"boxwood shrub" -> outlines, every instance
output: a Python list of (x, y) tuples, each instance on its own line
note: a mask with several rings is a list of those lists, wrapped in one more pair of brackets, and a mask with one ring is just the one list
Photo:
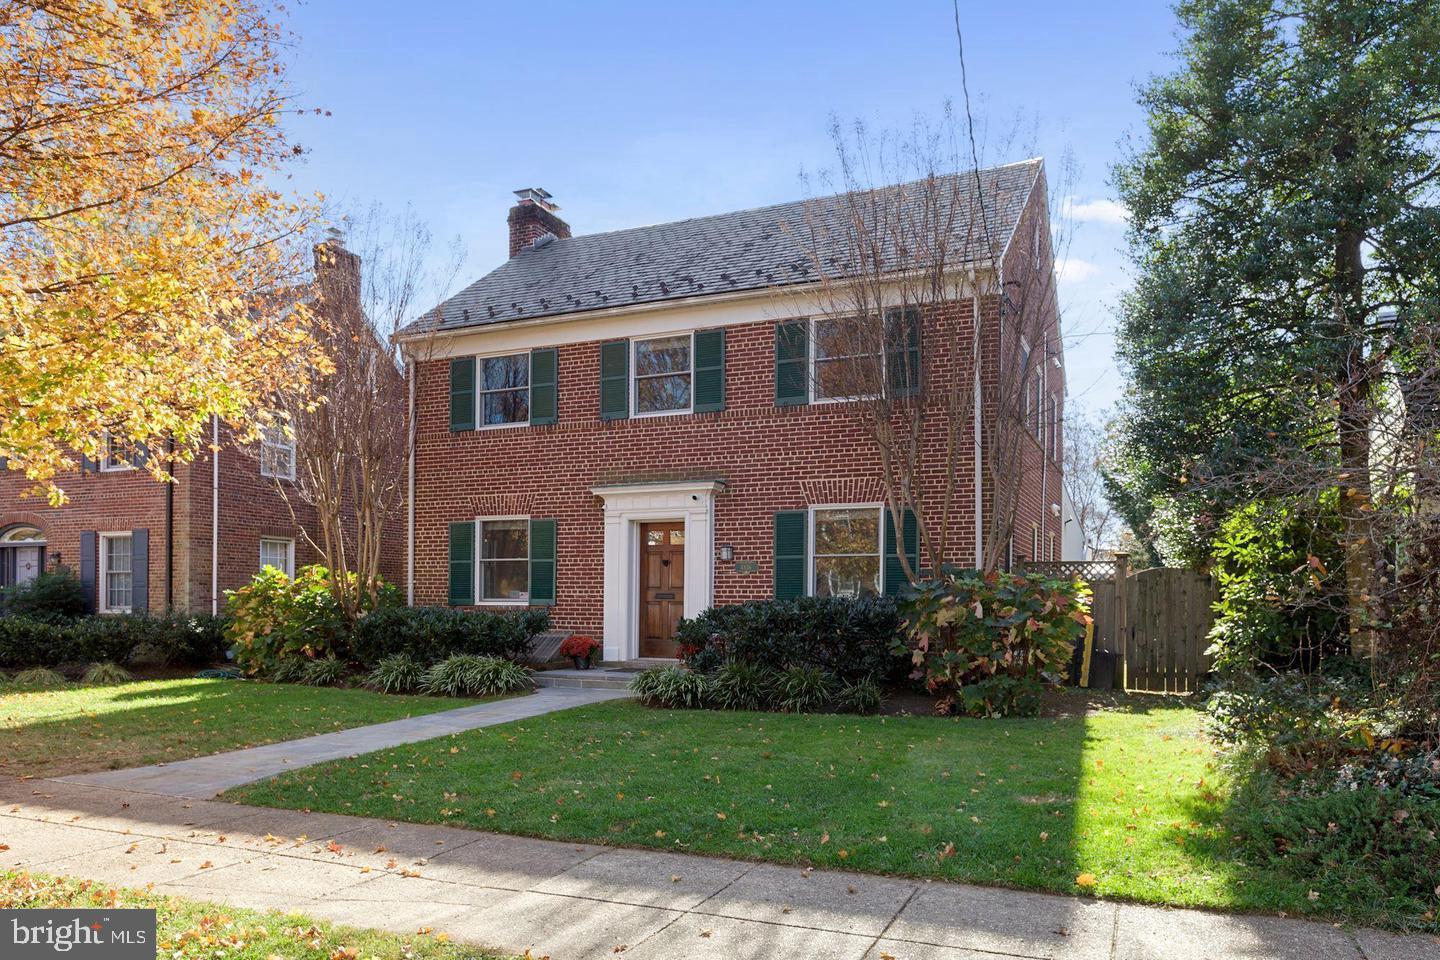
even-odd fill
[(683, 662), (697, 673), (711, 674), (728, 661), (762, 664), (779, 669), (801, 666), (815, 666), (847, 683), (869, 677), (894, 680), (903, 678), (908, 666), (904, 658), (897, 655), (895, 642), (901, 635), (902, 616), (896, 601), (885, 597), (844, 598), (834, 597), (805, 597), (788, 600), (761, 600), (712, 608), (698, 617), (681, 621), (676, 634)]
[(388, 657), (405, 654), (425, 664), (462, 654), (497, 657), (513, 661), (523, 660), (535, 637), (549, 628), (549, 612), (542, 608), (529, 608), (513, 612), (468, 611), (433, 606), (429, 607), (393, 607), (376, 610), (363, 617), (355, 629), (353, 652), (354, 658), (365, 665), (375, 665)]
[(224, 617), (173, 614), (153, 616), (134, 615), (90, 616), (67, 622), (49, 622), (21, 616), (0, 616), (0, 668), (10, 669), (105, 662), (125, 664), (141, 656), (173, 665), (204, 666), (224, 659)]

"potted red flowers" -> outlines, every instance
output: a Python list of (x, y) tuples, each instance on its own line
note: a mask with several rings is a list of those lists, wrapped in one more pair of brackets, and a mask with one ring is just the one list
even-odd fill
[(568, 637), (563, 641), (560, 647), (560, 654), (571, 658), (576, 669), (590, 669), (590, 659), (593, 651), (600, 647), (600, 643), (588, 635), (576, 634)]

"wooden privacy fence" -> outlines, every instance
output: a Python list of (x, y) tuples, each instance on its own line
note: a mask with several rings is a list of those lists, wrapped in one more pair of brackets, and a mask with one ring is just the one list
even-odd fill
[(1113, 686), (1137, 692), (1192, 693), (1210, 668), (1210, 659), (1205, 656), (1217, 592), (1210, 575), (1183, 568), (1153, 568), (1132, 572), (1123, 553), (1113, 561), (1076, 561), (1027, 563), (1029, 570), (1064, 577), (1080, 577), (1091, 586), (1094, 627), (1092, 650), (1092, 676), (1099, 680), (1108, 671), (1094, 669), (1093, 662), (1113, 663)]

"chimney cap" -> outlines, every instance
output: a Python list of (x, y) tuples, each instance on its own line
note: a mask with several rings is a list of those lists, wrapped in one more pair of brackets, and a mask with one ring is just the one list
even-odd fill
[(326, 237), (327, 242), (343, 245), (345, 240), (345, 233), (340, 227), (332, 225), (325, 229)]
[(513, 191), (521, 202), (530, 201), (543, 208), (552, 212), (559, 209), (559, 205), (552, 202), (552, 195), (542, 188), (530, 187)]

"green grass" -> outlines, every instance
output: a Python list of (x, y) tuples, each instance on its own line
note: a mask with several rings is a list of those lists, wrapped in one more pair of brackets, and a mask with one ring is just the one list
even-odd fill
[(193, 757), (455, 708), (478, 701), (446, 698), (387, 695), (372, 692), (229, 680), (175, 679), (90, 687), (72, 686), (32, 692), (0, 691), (0, 775), (52, 776), (104, 769), (118, 769)]
[[(1230, 788), (1194, 709), (1162, 698), (1132, 697), (1118, 705), (1090, 704), (1076, 694), (1068, 716), (998, 721), (649, 710), (630, 703), (606, 703), (308, 768), (226, 794), (245, 803), (329, 811), (522, 834), (1075, 893), (1085, 892), (1140, 901), (1221, 908), (1318, 913), (1297, 882), (1250, 871), (1236, 861), (1222, 819)], [(1082, 873), (1094, 875), (1094, 887), (1076, 884)]]
[(231, 960), (429, 960), (498, 960), (500, 955), (450, 943), (440, 934), (405, 936), (333, 925), (297, 914), (265, 913), (172, 897), (164, 897), (75, 880), (16, 872), (0, 872), (0, 908), (154, 908), (157, 912), (157, 939), (161, 955), (176, 960), (222, 957)]

